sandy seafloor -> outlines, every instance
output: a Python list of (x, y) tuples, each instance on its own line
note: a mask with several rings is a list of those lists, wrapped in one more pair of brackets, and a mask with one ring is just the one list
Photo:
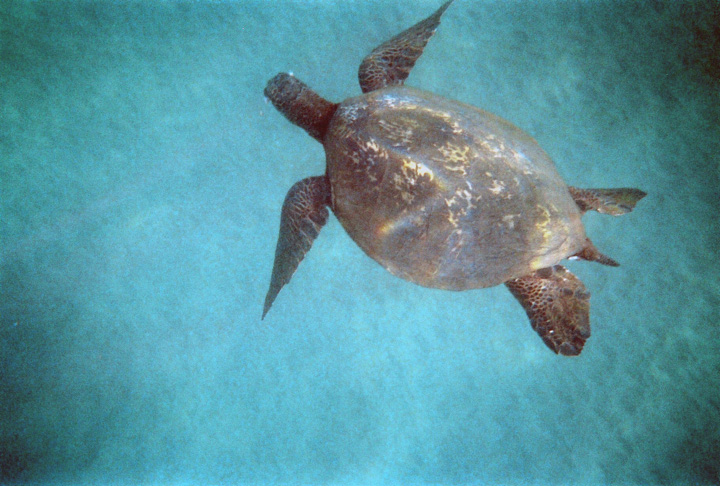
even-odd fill
[(579, 261), (568, 264), (592, 292), (592, 335), (579, 359), (554, 356), (531, 329), (524, 313), (504, 287), (455, 293), (422, 288), (395, 278), (362, 253), (332, 216), (309, 254), (264, 321), (259, 320), (270, 274), (283, 196), (295, 181), (325, 171), (322, 147), (279, 115), (263, 97), (264, 83), (278, 71), (291, 71), (334, 102), (358, 94), (357, 66), (373, 47), (431, 13), (440, 1), (359, 2), (3, 2), (0, 6), (0, 484), (390, 484), (720, 484), (719, 184), (720, 46), (718, 2), (455, 1), (407, 83), (478, 106), (507, 118), (536, 137), (569, 183), (583, 187), (640, 187), (649, 194), (632, 214), (618, 218), (588, 213), (587, 232), (601, 250), (621, 262), (619, 269)]

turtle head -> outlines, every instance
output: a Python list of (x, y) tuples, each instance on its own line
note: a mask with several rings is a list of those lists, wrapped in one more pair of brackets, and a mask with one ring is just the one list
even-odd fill
[(264, 93), (281, 113), (292, 122), (305, 130), (318, 141), (322, 142), (331, 119), (338, 105), (325, 100), (306, 85), (289, 73), (280, 73), (271, 79), (265, 88)]

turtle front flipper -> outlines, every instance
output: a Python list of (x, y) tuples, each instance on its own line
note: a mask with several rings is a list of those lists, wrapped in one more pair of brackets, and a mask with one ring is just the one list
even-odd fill
[(321, 228), (326, 224), (329, 214), (327, 208), (330, 202), (330, 188), (326, 176), (317, 176), (304, 179), (294, 184), (286, 196), (282, 210), (280, 228), (270, 286), (266, 296), (262, 317), (264, 318), (282, 287), (289, 282), (297, 267), (311, 247)]
[(403, 84), (427, 43), (439, 25), (441, 16), (454, 0), (449, 0), (440, 7), (435, 13), (374, 49), (362, 62), (359, 69), (359, 79), (362, 91), (365, 93), (389, 86)]
[(584, 213), (589, 210), (594, 210), (601, 213), (617, 216), (631, 212), (639, 201), (647, 195), (644, 191), (634, 188), (596, 189), (583, 189), (572, 187), (568, 187), (573, 198), (580, 209)]
[(529, 275), (508, 281), (506, 285), (523, 307), (530, 319), (532, 327), (540, 336), (549, 348), (556, 353), (569, 356), (579, 355), (590, 334), (589, 313), (589, 301), (590, 295), (581, 281), (560, 264), (555, 266), (541, 269)]

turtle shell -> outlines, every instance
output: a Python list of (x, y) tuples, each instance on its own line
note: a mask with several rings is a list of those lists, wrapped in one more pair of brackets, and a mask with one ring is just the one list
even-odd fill
[(340, 104), (331, 121), (324, 139), (332, 198), (332, 209), (348, 233), (366, 253), (393, 274), (426, 287), (459, 290), (493, 286), (555, 264), (582, 249), (586, 238), (577, 206), (551, 160), (532, 137), (502, 118), (468, 105), (404, 86), (393, 86), (348, 99)]

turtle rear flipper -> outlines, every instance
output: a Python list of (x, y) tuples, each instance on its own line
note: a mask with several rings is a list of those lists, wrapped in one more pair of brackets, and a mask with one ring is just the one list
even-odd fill
[(569, 356), (579, 355), (590, 334), (589, 313), (589, 301), (590, 295), (581, 281), (560, 264), (555, 266), (541, 269), (529, 275), (508, 281), (506, 285), (523, 307), (530, 319), (532, 327), (540, 336), (548, 347), (556, 353)]
[(329, 214), (327, 208), (330, 201), (330, 186), (325, 176), (305, 178), (298, 182), (291, 188), (286, 196), (282, 209), (280, 231), (276, 248), (275, 257), (270, 286), (266, 296), (262, 317), (264, 318), (282, 287), (289, 282), (297, 267), (311, 247), (321, 228), (326, 224)]
[(359, 69), (359, 79), (362, 91), (365, 93), (389, 86), (402, 84), (408, 76), (415, 63), (422, 53), (427, 43), (439, 25), (441, 16), (454, 0), (449, 0), (440, 7), (435, 13), (374, 49), (362, 62)]
[(583, 189), (572, 187), (568, 187), (573, 198), (580, 209), (584, 213), (589, 210), (594, 210), (601, 213), (616, 216), (628, 213), (634, 208), (638, 201), (647, 195), (644, 191), (634, 188), (596, 189)]

